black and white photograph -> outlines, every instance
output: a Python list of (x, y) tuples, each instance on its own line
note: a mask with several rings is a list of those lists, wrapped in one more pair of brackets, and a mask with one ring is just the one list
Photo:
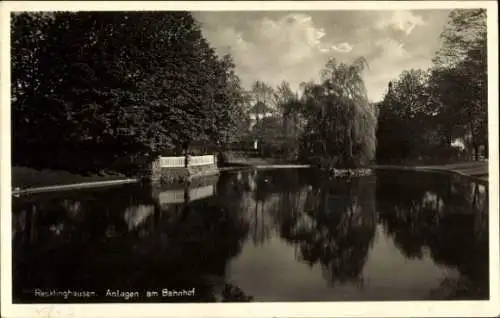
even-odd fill
[(359, 316), (499, 316), (498, 93), (498, 5), (492, 1), (456, 2), (296, 2), (226, 2), (107, 2), (43, 3), (10, 1), (2, 4), (2, 211), (2, 317), (219, 317)]

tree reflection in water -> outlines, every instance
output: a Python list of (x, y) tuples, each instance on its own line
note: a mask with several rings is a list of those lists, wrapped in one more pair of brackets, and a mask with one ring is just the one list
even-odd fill
[[(448, 270), (440, 285), (429, 292), (429, 299), (464, 299), (488, 297), (488, 187), (454, 176), (431, 174), (380, 172), (371, 177), (322, 179), (309, 169), (246, 170), (222, 174), (218, 179), (191, 185), (187, 188), (158, 188), (142, 185), (28, 196), (13, 199), (13, 301), (42, 301), (33, 297), (31, 288), (74, 288), (104, 291), (118, 288), (131, 290), (196, 288), (196, 297), (183, 298), (139, 299), (134, 301), (245, 301), (252, 300), (229, 277), (243, 286), (247, 278), (239, 280), (246, 272), (233, 276), (228, 264), (241, 253), (243, 245), (253, 245), (241, 260), (254, 264), (265, 268), (270, 252), (286, 253), (289, 248), (296, 253), (295, 260), (321, 270), (324, 280), (331, 285), (347, 283), (363, 285), (363, 271), (377, 232), (382, 235), (382, 240), (391, 239), (406, 258), (430, 260)], [(264, 274), (279, 276), (280, 265)], [(400, 257), (399, 251), (390, 249), (386, 255)], [(284, 282), (281, 290), (298, 286)], [(102, 297), (94, 301), (122, 301)], [(360, 293), (360, 300), (372, 292), (365, 288), (366, 293)], [(371, 276), (379, 273), (371, 267)]]
[[(311, 266), (318, 264), (322, 267), (325, 278), (330, 284), (352, 282), (362, 283), (361, 274), (374, 238), (375, 232), (374, 198), (372, 184), (373, 179), (345, 179), (341, 178), (320, 183), (316, 186), (310, 186), (297, 195), (303, 194), (303, 208), (295, 208), (295, 218), (285, 218), (280, 227), (282, 237), (297, 246), (299, 253), (298, 258)], [(294, 204), (284, 199), (284, 204), (290, 206)], [(300, 197), (293, 202), (301, 202)], [(289, 198), (293, 200), (293, 196), (286, 196)]]
[[(312, 266), (318, 265), (322, 267), (326, 280), (332, 284), (354, 281), (358, 282), (362, 280), (360, 276), (375, 234), (374, 194), (373, 179), (365, 178), (341, 179), (321, 181), (308, 170), (286, 172), (277, 170), (263, 170), (256, 173), (256, 188), (253, 194), (257, 211), (258, 204), (263, 207), (260, 214), (255, 213), (255, 219), (251, 224), (264, 223), (262, 214), (266, 213), (272, 220), (273, 229), (266, 228), (260, 233), (274, 231), (287, 242), (297, 247), (297, 259)], [(260, 244), (266, 240), (264, 236)]]
[[(340, 178), (326, 181), (308, 171), (290, 173), (274, 170), (263, 170), (256, 173), (253, 179), (257, 188), (252, 192), (253, 204), (263, 208), (250, 217), (249, 223), (256, 227), (251, 230), (255, 241), (265, 244), (266, 237), (255, 240), (259, 233), (274, 231), (283, 239), (297, 247), (297, 259), (312, 266), (320, 265), (327, 280), (332, 283), (362, 282), (362, 272), (369, 252), (374, 242), (376, 224), (381, 223), (387, 234), (392, 237), (396, 245), (407, 258), (423, 258), (427, 252), (435, 263), (458, 269), (461, 274), (459, 282), (452, 283), (452, 277), (445, 277), (443, 285), (457, 287), (453, 295), (445, 296), (457, 298), (464, 288), (477, 290), (477, 297), (487, 297), (488, 287), (488, 208), (488, 187), (457, 176), (445, 176), (440, 174), (392, 173), (377, 172), (375, 176), (346, 179)], [(271, 217), (274, 228), (269, 230), (269, 222), (262, 221), (266, 215)], [(249, 189), (241, 184), (232, 189)], [(433, 291), (431, 297), (435, 298), (438, 292)], [(471, 296), (468, 290), (464, 297)], [(472, 280), (476, 286), (471, 285)]]
[[(251, 170), (243, 170), (236, 173), (224, 174), (220, 177), (218, 186), (217, 195), (218, 199), (226, 205), (243, 212), (249, 226), (249, 235), (252, 241), (255, 245), (262, 244), (270, 237), (270, 229), (266, 221), (267, 216), (265, 211), (268, 197), (264, 199), (257, 197), (262, 194), (264, 178), (261, 173)], [(266, 192), (266, 195), (272, 194)]]
[[(238, 212), (227, 208), (210, 199), (179, 204), (161, 205), (151, 195), (151, 189), (146, 184), (105, 190), (74, 193), (74, 200), (68, 192), (61, 195), (66, 199), (41, 197), (25, 198), (16, 201), (14, 210), (20, 211), (13, 216), (16, 233), (13, 239), (13, 291), (14, 301), (45, 301), (33, 296), (33, 288), (54, 288), (60, 290), (71, 288), (79, 290), (85, 289), (96, 291), (101, 297), (90, 301), (106, 302), (120, 302), (124, 299), (102, 297), (107, 290), (139, 291), (169, 289), (197, 288), (195, 297), (151, 299), (143, 297), (129, 301), (183, 301), (187, 302), (208, 301), (247, 301), (252, 299), (237, 287), (225, 281), (225, 270), (227, 262), (239, 253), (248, 231), (248, 225)], [(85, 299), (74, 298), (68, 301), (89, 301)]]
[[(459, 278), (445, 277), (439, 288), (431, 291), (431, 298), (487, 298), (489, 293), (488, 281), (489, 277), (488, 218), (488, 190), (486, 186), (457, 176), (445, 176), (434, 174), (401, 173), (397, 175), (380, 172), (378, 176), (377, 189), (377, 207), (380, 216), (380, 220), (389, 236), (393, 237), (396, 244), (408, 258), (422, 258), (425, 250), (429, 250), (429, 255), (435, 263), (444, 265), (448, 268), (456, 268), (459, 273)], [(411, 178), (411, 182), (402, 182), (396, 178)]]

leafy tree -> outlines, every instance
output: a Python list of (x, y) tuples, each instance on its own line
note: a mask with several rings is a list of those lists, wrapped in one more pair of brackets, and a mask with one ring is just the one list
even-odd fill
[(274, 91), (273, 87), (266, 83), (267, 82), (256, 80), (252, 85), (250, 90), (252, 95), (255, 102), (261, 102), (267, 105), (274, 105), (273, 100), (275, 92)]
[(479, 146), (484, 146), (487, 153), (487, 86), (486, 45), (486, 11), (482, 9), (468, 10), (458, 9), (450, 12), (448, 24), (441, 34), (441, 47), (436, 54), (433, 67), (427, 72), (410, 70), (403, 72), (379, 105), (380, 112), (378, 120), (377, 138), (378, 142), (377, 156), (378, 162), (388, 162), (395, 159), (399, 162), (406, 160), (421, 159), (457, 159), (458, 151), (451, 146), (456, 139), (463, 140), (467, 148), (473, 148), (477, 160), (479, 153)]
[(434, 59), (435, 87), (434, 93), (437, 101), (442, 109), (441, 114), (444, 125), (446, 132), (449, 136), (458, 136), (465, 140), (467, 144), (473, 148), (477, 159), (479, 152), (479, 146), (484, 145), (486, 149), (488, 144), (487, 127), (487, 42), (486, 9), (457, 9), (450, 12), (448, 24), (441, 35), (442, 44)]
[(429, 103), (428, 76), (425, 71), (412, 69), (401, 73), (399, 79), (391, 84), (389, 90), (385, 96), (383, 101), (379, 104), (379, 109), (377, 131), (377, 160), (382, 163), (395, 162), (393, 161), (401, 162), (412, 158), (416, 158), (428, 155), (431, 151), (435, 150), (436, 145), (439, 141), (435, 139), (437, 128), (436, 113)]
[(281, 119), (274, 117), (266, 117), (268, 118), (263, 118), (257, 121), (250, 134), (254, 140), (258, 140), (260, 147), (260, 154), (264, 156), (276, 156), (280, 157), (284, 155), (282, 147), (284, 142), (285, 137), (283, 133), (283, 127)]
[(373, 158), (375, 150), (375, 110), (368, 101), (362, 76), (362, 72), (367, 64), (364, 58), (356, 59), (352, 64), (337, 63), (333, 58), (328, 62), (322, 72), (320, 84), (308, 83), (302, 85), (304, 90), (302, 98), (303, 104), (303, 112), (307, 120), (306, 134), (302, 137), (302, 145), (301, 156), (303, 160), (317, 163), (319, 157), (326, 160), (328, 165), (339, 167), (352, 167), (368, 163)]
[(284, 114), (285, 113), (284, 106), (285, 105), (291, 100), (297, 99), (297, 95), (291, 88), (289, 83), (285, 81), (284, 81), (279, 85), (278, 85), (274, 91), (273, 96), (273, 105)]
[(240, 92), (239, 84), (230, 56), (219, 58), (202, 35), (200, 28), (190, 14), (185, 12), (154, 13), (150, 12), (81, 12), (75, 13), (59, 12), (50, 15), (35, 13), (13, 15), (12, 31), (13, 81), (13, 149), (13, 164), (42, 168), (63, 169), (85, 173), (110, 169), (132, 174), (143, 168), (160, 153), (170, 153), (190, 141), (217, 143), (225, 142), (238, 121)]
[(250, 94), (243, 89), (240, 78), (237, 75), (234, 70), (235, 66), (231, 56), (229, 55), (225, 55), (222, 60), (226, 74), (226, 83), (222, 88), (225, 92), (226, 99), (224, 103), (220, 105), (225, 115), (225, 122), (218, 122), (219, 134), (223, 135), (226, 139), (226, 143), (238, 141), (246, 137), (250, 123), (249, 118), (246, 112), (250, 106)]
[(486, 9), (456, 9), (450, 12), (447, 24), (441, 34), (441, 48), (436, 54), (433, 62), (437, 65), (447, 67), (453, 67), (468, 57), (471, 51), (483, 50), (486, 46), (486, 37), (487, 33), (486, 18)]
[[(297, 93), (292, 90), (288, 82), (284, 81), (274, 89), (272, 105), (273, 104), (281, 116), (271, 120), (277, 125), (275, 131), (270, 127), (270, 131), (261, 135), (266, 137), (261, 139), (264, 143), (264, 148), (268, 148), (269, 151), (275, 151), (274, 155), (278, 155), (283, 158), (289, 160), (296, 160), (298, 155), (299, 142), (299, 138), (303, 131), (303, 116), (301, 116), (301, 104)], [(264, 123), (258, 127), (269, 127), (268, 123)]]

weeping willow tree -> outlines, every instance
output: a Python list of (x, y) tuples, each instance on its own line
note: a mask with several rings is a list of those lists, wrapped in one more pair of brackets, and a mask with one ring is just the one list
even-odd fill
[(309, 82), (302, 85), (303, 94), (302, 95), (303, 111), (307, 119), (307, 127), (301, 143), (301, 159), (310, 163), (331, 166), (341, 168), (354, 168), (369, 163), (374, 157), (376, 142), (375, 134), (376, 122), (375, 110), (368, 101), (366, 90), (362, 76), (362, 72), (367, 66), (365, 58), (358, 58), (351, 64), (339, 63), (334, 59), (330, 59), (321, 72), (321, 79), (320, 83)]

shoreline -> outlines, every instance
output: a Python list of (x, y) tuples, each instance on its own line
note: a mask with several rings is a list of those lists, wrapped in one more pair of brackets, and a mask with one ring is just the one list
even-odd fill
[(69, 184), (62, 184), (49, 186), (35, 187), (28, 188), (22, 189), (12, 189), (12, 195), (17, 196), (23, 194), (31, 194), (47, 192), (60, 191), (72, 190), (90, 188), (94, 188), (110, 186), (122, 185), (124, 184), (135, 183), (139, 181), (138, 179), (120, 179), (116, 180), (98, 181), (89, 182), (85, 182)]
[[(459, 163), (440, 165), (414, 166), (396, 165), (371, 165), (364, 168), (378, 170), (386, 170), (424, 172), (436, 173), (451, 173), (463, 176), (482, 182), (488, 183), (488, 162), (469, 162), (465, 163)], [(110, 186), (114, 186), (138, 182), (140, 179), (130, 178), (125, 179), (105, 180), (100, 181), (80, 182), (64, 184), (64, 183), (59, 184), (27, 187), (22, 189), (18, 187), (12, 189), (12, 195), (17, 196), (24, 194), (29, 194), (58, 191), (63, 191), (90, 188), (94, 188)], [(310, 165), (292, 164), (278, 164), (261, 159), (259, 160), (253, 160), (247, 163), (239, 162), (229, 162), (229, 165), (219, 168), (221, 172), (242, 169), (275, 169), (310, 168)]]
[[(363, 167), (360, 169), (387, 170), (412, 171), (416, 172), (447, 173), (457, 174), (481, 182), (489, 183), (489, 165), (488, 161), (473, 161), (471, 162), (463, 162), (438, 165), (370, 165)], [(271, 161), (264, 158), (252, 158), (248, 160), (239, 160), (231, 161), (227, 164), (232, 165), (224, 169), (229, 170), (239, 168), (271, 169), (274, 168), (307, 168), (312, 166), (289, 163), (291, 164), (285, 164)]]
[(489, 167), (488, 162), (465, 162), (461, 163), (458, 163), (439, 165), (406, 166), (404, 165), (372, 165), (367, 167), (376, 170), (389, 170), (412, 171), (416, 172), (447, 173), (455, 174), (470, 178), (482, 182), (489, 183)]

